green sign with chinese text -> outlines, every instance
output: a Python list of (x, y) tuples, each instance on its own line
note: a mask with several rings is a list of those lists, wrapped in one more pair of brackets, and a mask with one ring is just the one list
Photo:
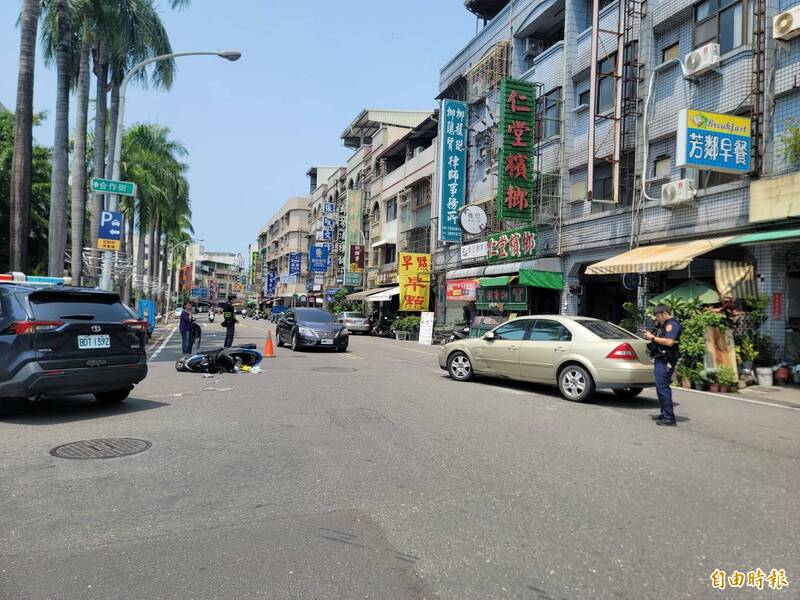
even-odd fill
[(499, 126), (502, 139), (502, 146), (498, 156), (499, 164), (498, 174), (497, 211), (498, 218), (531, 221), (533, 206), (534, 175), (533, 152), (536, 133), (536, 89), (533, 83), (507, 78), (501, 81), (500, 96)]
[(538, 244), (538, 232), (536, 227), (530, 226), (490, 235), (487, 244), (488, 263), (493, 264), (511, 261), (519, 261), (532, 259), (536, 257)]

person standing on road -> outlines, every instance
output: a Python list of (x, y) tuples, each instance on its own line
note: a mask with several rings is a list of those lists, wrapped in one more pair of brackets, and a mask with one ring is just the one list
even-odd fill
[(226, 303), (222, 306), (222, 315), (223, 317), (222, 326), (226, 328), (226, 335), (224, 345), (225, 349), (231, 347), (233, 344), (235, 332), (236, 317), (235, 310), (232, 303), (235, 299), (235, 296), (229, 296)]
[(182, 353), (185, 355), (190, 354), (193, 343), (192, 332), (192, 324), (191, 303), (188, 302), (184, 304), (180, 317), (179, 330), (182, 340)]
[(678, 347), (682, 328), (679, 322), (674, 318), (665, 304), (658, 304), (653, 311), (658, 324), (654, 331), (645, 331), (644, 336), (649, 343), (648, 348), (654, 360), (654, 369), (656, 388), (661, 407), (660, 415), (653, 417), (658, 426), (676, 426), (676, 420), (673, 409), (671, 382), (678, 358), (679, 351)]

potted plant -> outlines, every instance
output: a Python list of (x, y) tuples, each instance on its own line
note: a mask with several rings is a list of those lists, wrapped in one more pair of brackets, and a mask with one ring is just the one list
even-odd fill
[(682, 361), (678, 363), (676, 370), (676, 378), (682, 388), (689, 389), (692, 387), (692, 382), (694, 374), (694, 370), (687, 364)]
[(398, 340), (416, 339), (418, 335), (420, 327), (420, 317), (412, 317), (400, 318), (393, 323), (392, 328), (395, 334), (395, 338)]
[(754, 362), (756, 369), (757, 382), (759, 386), (771, 386), (774, 384), (772, 367), (774, 358), (774, 352), (770, 336), (759, 335), (755, 340), (756, 357)]
[(691, 378), (692, 388), (699, 391), (702, 391), (706, 389), (708, 383), (705, 377), (704, 370), (699, 368), (694, 368), (692, 372)]
[(738, 378), (733, 368), (726, 365), (718, 368), (718, 375), (719, 391), (723, 393), (728, 393), (731, 389), (735, 387), (738, 381)]
[(708, 384), (708, 390), (712, 392), (719, 392), (719, 369), (715, 368), (707, 368), (702, 370), (702, 375), (704, 379)]

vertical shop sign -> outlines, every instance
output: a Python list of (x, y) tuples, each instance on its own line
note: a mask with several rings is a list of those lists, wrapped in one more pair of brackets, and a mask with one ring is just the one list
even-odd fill
[[(363, 244), (363, 235), (361, 231), (362, 211), (362, 195), (360, 190), (348, 190), (347, 195), (347, 223), (345, 237), (346, 256), (352, 256), (351, 251), (351, 246)], [(361, 272), (354, 272), (348, 263), (345, 273), (345, 277), (344, 284), (350, 286), (357, 286), (361, 285)]]
[(302, 257), (301, 253), (297, 252), (290, 252), (289, 255), (289, 274), (292, 275), (301, 273), (302, 266)]
[(499, 158), (499, 178), (497, 196), (497, 216), (501, 219), (510, 219), (530, 221), (532, 217), (533, 191), (534, 174), (533, 169), (533, 151), (535, 136), (535, 119), (536, 91), (533, 83), (506, 78), (501, 81), (499, 126), (502, 139), (502, 145)]
[(251, 254), (250, 271), (248, 284), (254, 284), (255, 282), (257, 271), (259, 255), (258, 251), (252, 251)]
[(310, 271), (316, 273), (322, 273), (328, 270), (328, 260), (329, 250), (327, 246), (321, 245), (312, 245), (310, 251), (309, 259)]
[(461, 231), (458, 224), (459, 211), (464, 204), (466, 187), (466, 157), (468, 122), (468, 105), (464, 102), (446, 99), (442, 101), (439, 133), (440, 147), (439, 155), (440, 201), (438, 234), (441, 241), (450, 242), (457, 242), (461, 240)]
[(349, 266), (349, 271), (353, 273), (363, 273), (364, 269), (364, 258), (365, 246), (358, 244), (350, 245)]
[(269, 271), (267, 275), (266, 283), (265, 292), (267, 296), (274, 296), (276, 290), (277, 284), (277, 275), (275, 271)]
[(400, 290), (399, 311), (408, 311), (423, 312), (428, 310), (430, 293), (430, 287), (431, 255), (422, 253), (401, 253), (399, 254), (398, 279)]

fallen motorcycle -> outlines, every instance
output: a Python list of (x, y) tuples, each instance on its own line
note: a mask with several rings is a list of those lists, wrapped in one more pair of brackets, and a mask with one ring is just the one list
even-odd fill
[(237, 372), (244, 367), (253, 367), (259, 364), (263, 358), (261, 353), (257, 351), (255, 344), (247, 344), (242, 346), (227, 348), (221, 348), (191, 355), (179, 359), (175, 365), (177, 371), (182, 372), (208, 373)]

